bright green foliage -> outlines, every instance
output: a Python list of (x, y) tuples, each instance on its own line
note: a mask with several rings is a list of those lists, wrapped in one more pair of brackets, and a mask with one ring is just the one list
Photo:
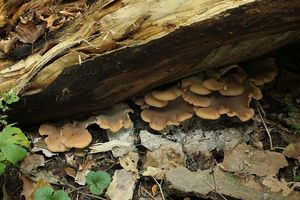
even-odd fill
[(18, 128), (13, 126), (15, 124), (8, 124), (7, 119), (7, 115), (4, 113), (9, 109), (9, 105), (19, 100), (19, 98), (16, 94), (16, 90), (12, 90), (3, 94), (0, 99), (0, 111), (2, 111), (0, 114), (0, 128), (2, 128), (2, 131), (0, 131), (0, 175), (4, 173), (7, 165), (11, 164), (15, 164), (19, 161), (26, 157), (27, 152), (26, 148), (28, 148), (29, 144), (28, 140), (22, 131)]
[(44, 187), (36, 190), (34, 194), (34, 199), (37, 200), (70, 200), (70, 199), (68, 195), (65, 191), (62, 190), (54, 191), (54, 189), (50, 187)]
[(109, 174), (103, 171), (99, 171), (95, 172), (94, 171), (90, 171), (87, 175), (86, 178), (86, 182), (89, 187), (90, 192), (96, 195), (102, 194), (104, 189), (106, 189), (109, 185), (111, 181), (111, 178)]

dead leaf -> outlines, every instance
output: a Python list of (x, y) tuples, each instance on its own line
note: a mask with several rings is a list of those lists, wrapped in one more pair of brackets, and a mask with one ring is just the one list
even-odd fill
[(151, 188), (152, 196), (154, 196), (154, 198), (157, 194), (159, 188), (157, 184), (154, 184)]
[(139, 179), (139, 172), (137, 166), (139, 158), (139, 157), (138, 153), (134, 152), (130, 152), (124, 156), (120, 157), (119, 160), (120, 164), (126, 171), (130, 171), (134, 173), (135, 177), (134, 175), (135, 180), (138, 179)]
[(66, 167), (65, 169), (64, 167), (64, 170), (68, 176), (69, 176), (75, 179), (76, 177), (76, 171), (74, 169), (70, 167)]
[(268, 151), (258, 150), (248, 145), (244, 144), (238, 144), (234, 149), (224, 152), (224, 160), (222, 164), (225, 170), (231, 172), (246, 174), (254, 174), (260, 176), (269, 176), (267, 175), (273, 176), (277, 174), (280, 168), (288, 166), (288, 163), (284, 156), (280, 153)]
[(33, 192), (34, 188), (34, 182), (30, 180), (27, 176), (22, 176), (23, 184), (23, 189), (21, 193), (21, 195), (25, 197), (26, 200), (30, 200), (32, 199), (31, 196)]
[(130, 200), (132, 199), (135, 186), (135, 180), (134, 176), (135, 176), (132, 172), (128, 172), (124, 169), (120, 170), (116, 170), (113, 176), (113, 179), (108, 188), (106, 194), (111, 200), (121, 200), (119, 199), (126, 200)]
[(29, 172), (30, 172), (34, 169), (35, 169), (40, 166), (44, 166), (45, 164), (45, 160), (43, 156), (41, 155), (35, 154), (31, 154), (33, 155), (28, 155), (22, 162), (20, 168), (22, 170), (28, 173)]
[(270, 176), (268, 176), (263, 179), (262, 184), (271, 189), (269, 190), (273, 192), (278, 192), (282, 191), (282, 196), (286, 197), (287, 196), (292, 193), (293, 190), (287, 186), (287, 183), (283, 180), (279, 181), (277, 178)]
[(300, 160), (300, 142), (296, 142), (298, 143), (291, 143), (286, 147), (285, 148), (283, 152), (284, 155), (289, 158), (294, 158), (298, 160), (299, 162)]
[[(237, 199), (249, 200), (260, 199), (265, 199), (280, 200), (285, 199), (283, 195), (276, 193), (271, 192), (257, 182), (252, 175), (243, 178), (239, 177), (227, 172), (222, 171), (218, 166), (214, 168), (213, 173), (210, 169), (202, 171), (192, 172), (185, 168), (181, 166), (180, 167), (171, 169), (166, 172), (166, 180), (170, 183), (169, 187), (171, 191), (183, 193), (191, 193), (201, 197), (214, 199), (216, 191), (220, 194)], [(300, 199), (300, 193), (293, 191), (289, 196), (289, 200), (296, 200)]]
[(44, 32), (44, 27), (41, 25), (37, 25), (30, 21), (26, 22), (28, 23), (20, 23), (17, 25), (13, 34), (21, 41), (25, 43), (28, 43), (33, 44)]
[(91, 167), (95, 164), (93, 158), (92, 160), (92, 156), (89, 155), (79, 167), (79, 171), (77, 173), (75, 178), (75, 182), (79, 184), (80, 185), (85, 185), (86, 181), (86, 176), (90, 171)]

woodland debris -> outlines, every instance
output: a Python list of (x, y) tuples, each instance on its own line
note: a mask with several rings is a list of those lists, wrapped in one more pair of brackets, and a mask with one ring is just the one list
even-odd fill
[(108, 188), (106, 194), (111, 200), (130, 200), (132, 199), (135, 186), (135, 176), (133, 172), (128, 172), (124, 169), (120, 170), (116, 170), (112, 178), (113, 179)]
[(139, 172), (137, 167), (138, 163), (139, 157), (138, 153), (134, 152), (129, 152), (126, 154), (119, 158), (120, 165), (127, 171), (129, 172), (133, 172), (135, 180), (138, 179), (139, 179)]
[(30, 154), (26, 156), (24, 160), (23, 160), (21, 164), (20, 169), (26, 173), (30, 173), (30, 172), (38, 167), (45, 166), (45, 160), (43, 156), (38, 154)]
[[(170, 184), (170, 190), (180, 194), (193, 194), (198, 197), (208, 198), (208, 197), (212, 198), (216, 195), (224, 195), (238, 199), (252, 200), (253, 199), (273, 199), (277, 200), (284, 199), (284, 196), (282, 195), (268, 190), (255, 180), (253, 176), (245, 177), (243, 178), (221, 170), (218, 166), (211, 170), (206, 170), (202, 171), (192, 172), (185, 168), (180, 166), (172, 169), (166, 172), (166, 179)], [(288, 198), (292, 200), (300, 198), (299, 192), (294, 192), (289, 194)]]
[(281, 168), (288, 166), (288, 163), (286, 159), (283, 154), (275, 152), (269, 151), (258, 150), (248, 145), (244, 144), (240, 144), (231, 150), (224, 151), (224, 160), (222, 164), (223, 168), (227, 171), (245, 175), (254, 174), (260, 176), (275, 176)]
[(284, 153), (282, 154), (289, 158), (293, 158), (298, 160), (299, 162), (300, 160), (300, 138), (297, 138), (295, 142), (290, 143), (287, 147), (285, 147), (282, 153)]

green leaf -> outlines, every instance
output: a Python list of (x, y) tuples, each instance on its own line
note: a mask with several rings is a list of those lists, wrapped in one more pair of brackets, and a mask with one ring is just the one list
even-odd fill
[(1, 162), (0, 163), (0, 175), (2, 175), (5, 171), (7, 165), (5, 163)]
[(65, 191), (61, 190), (57, 190), (59, 191), (55, 191), (52, 197), (52, 200), (70, 200), (69, 196), (68, 195)]
[(88, 184), (90, 192), (96, 195), (101, 194), (102, 194), (104, 189), (106, 189), (109, 185), (110, 181), (111, 183), (111, 178), (109, 174), (103, 171), (98, 171), (96, 172), (92, 171), (91, 171), (87, 174), (86, 179), (86, 183)]
[(54, 191), (51, 187), (43, 187), (45, 188), (40, 188), (35, 191), (34, 194), (34, 199), (37, 200), (52, 200), (52, 195)]
[(70, 199), (65, 191), (61, 190), (55, 191), (50, 187), (44, 187), (36, 190), (34, 194), (34, 199), (37, 200), (70, 200)]
[(13, 127), (9, 125), (4, 128), (0, 134), (0, 150), (3, 156), (7, 160), (14, 164), (26, 157), (27, 152), (25, 148), (22, 147), (28, 147), (29, 145), (28, 139), (26, 137), (19, 128)]
[(19, 97), (18, 97), (15, 89), (12, 89), (11, 91), (4, 93), (3, 94), (4, 102), (8, 104), (11, 104), (16, 102), (19, 101)]

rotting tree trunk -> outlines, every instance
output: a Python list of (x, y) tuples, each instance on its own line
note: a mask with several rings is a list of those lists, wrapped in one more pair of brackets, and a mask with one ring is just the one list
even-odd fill
[[(113, 1), (95, 1), (86, 12), (70, 23), (66, 24), (62, 30), (53, 36), (54, 46), (43, 54), (34, 53), (21, 61), (8, 61), (2, 57), (2, 62), (13, 63), (0, 66), (0, 91), (8, 88), (15, 84), (19, 92), (23, 95), (21, 100), (13, 109), (11, 113), (13, 120), (22, 123), (34, 123), (62, 118), (101, 110), (109, 107), (116, 103), (154, 87), (200, 71), (235, 63), (263, 55), (283, 46), (300, 40), (300, 0), (157, 0), (133, 0)], [(7, 54), (8, 58), (14, 51)]]

